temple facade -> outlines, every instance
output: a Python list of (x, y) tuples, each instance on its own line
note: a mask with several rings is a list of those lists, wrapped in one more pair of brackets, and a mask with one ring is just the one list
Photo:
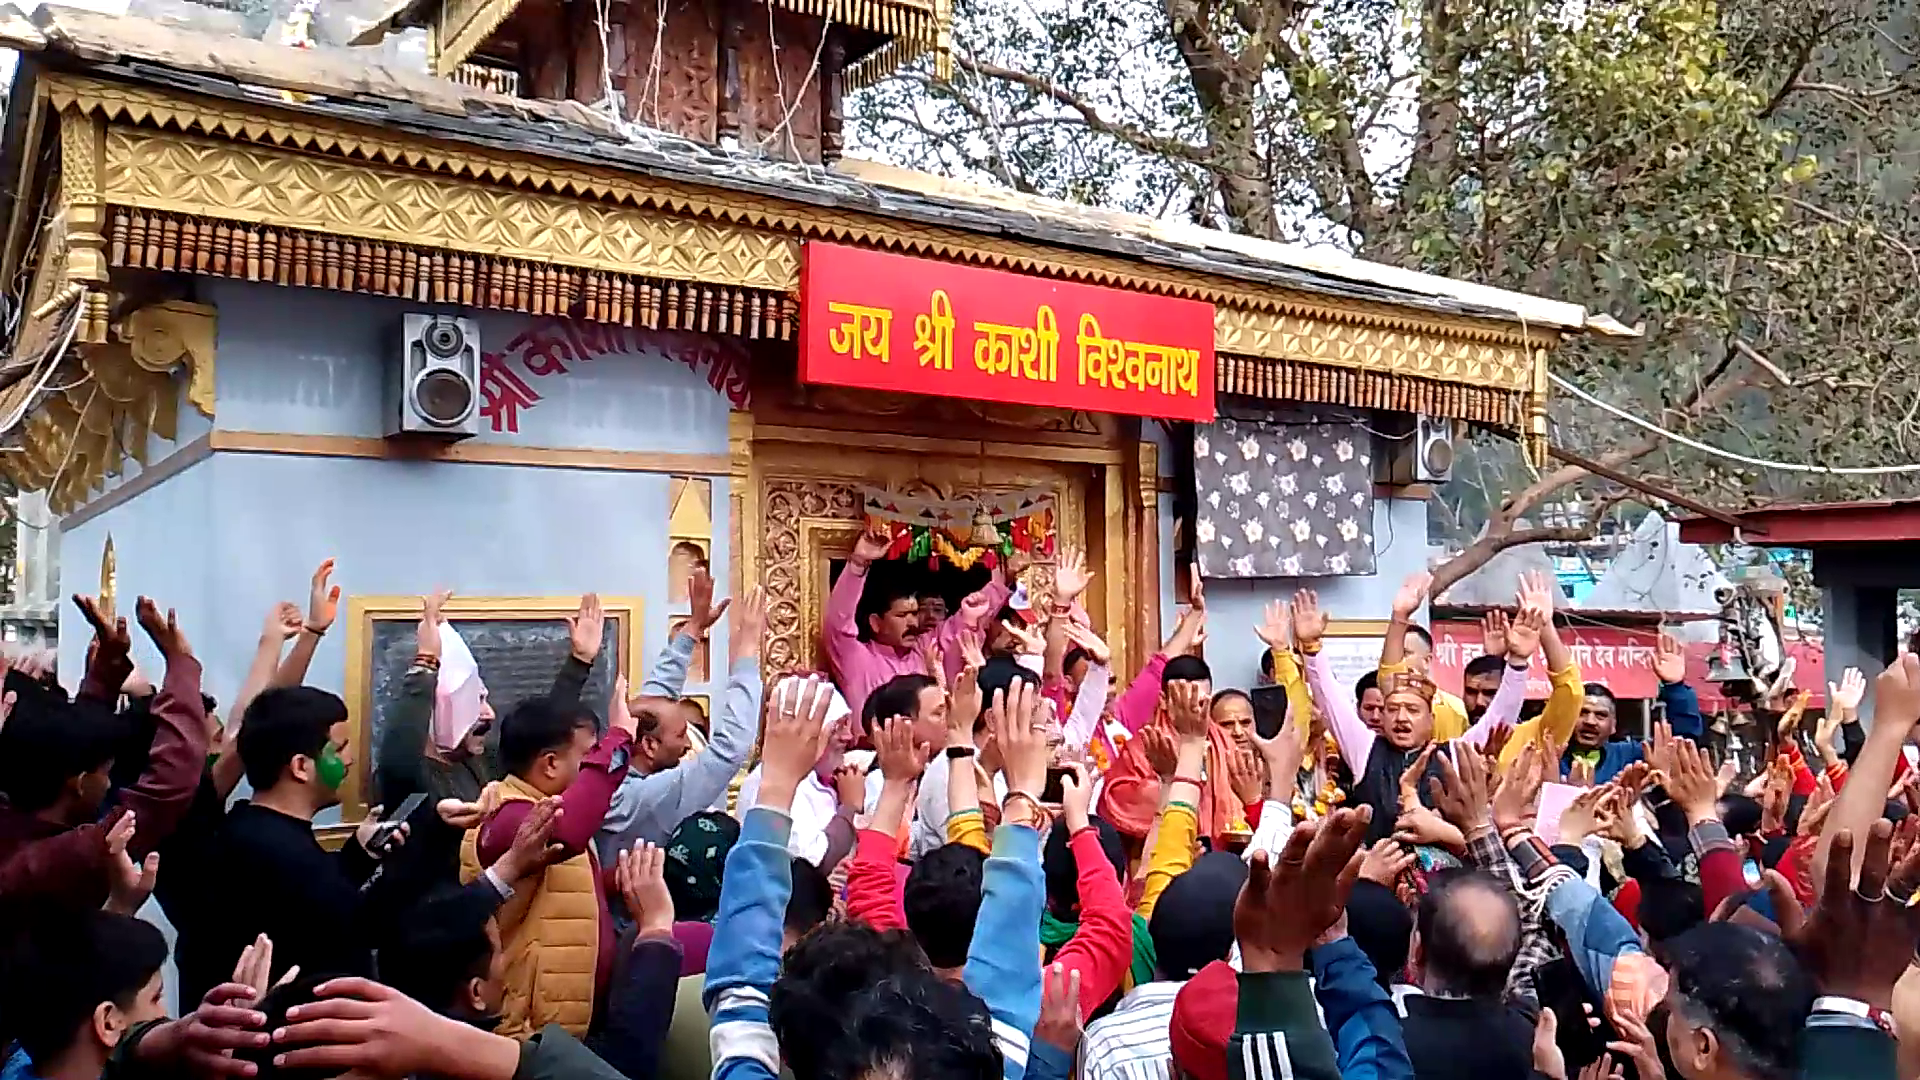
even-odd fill
[[(1223, 683), (1250, 684), (1260, 647), (1248, 631), (1265, 601), (1312, 581), (1338, 613), (1384, 619), (1395, 584), (1426, 561), (1423, 444), (1472, 423), (1544, 448), (1547, 361), (1558, 342), (1608, 325), (1573, 306), (1231, 235), (985, 189), (840, 157), (841, 95), (906, 63), (944, 64), (946, 2), (836, 3), (678, 0), (667, 16), (594, 24), (591, 4), (466, 0), (399, 7), (363, 37), (425, 25), (431, 71), (399, 70), (374, 50), (222, 39), (139, 19), (56, 8), (0, 13), (0, 43), (22, 52), (0, 153), (9, 200), (3, 261), (17, 315), (0, 392), (1, 468), (57, 520), (61, 593), (149, 594), (179, 611), (221, 697), (237, 685), (270, 602), (300, 597), (314, 565), (333, 556), (350, 600), (314, 664), (312, 681), (341, 689), (367, 737), (425, 589), (450, 586), (480, 648), (547, 649), (581, 591), (599, 590), (614, 626), (606, 669), (637, 674), (685, 616), (684, 576), (703, 561), (729, 590), (769, 590), (769, 669), (819, 668), (818, 629), (836, 565), (869, 521), (894, 530), (903, 560), (958, 572), (1029, 549), (1028, 593), (1044, 594), (1059, 544), (1084, 548), (1099, 573), (1086, 605), (1129, 672), (1160, 642), (1198, 562), (1215, 624), (1206, 649)], [(723, 627), (688, 689), (713, 694), (725, 683)], [(85, 641), (62, 637), (62, 671), (78, 671)]]

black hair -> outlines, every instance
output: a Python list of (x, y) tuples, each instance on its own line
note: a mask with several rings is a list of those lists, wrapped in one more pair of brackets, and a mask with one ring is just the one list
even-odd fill
[(795, 856), (790, 860), (792, 886), (784, 916), (784, 927), (798, 934), (803, 934), (824, 923), (832, 907), (832, 887), (827, 878), (814, 864), (801, 857)]
[(1670, 1000), (1676, 1001), (1676, 1010), (1686, 1022), (1712, 1029), (1740, 1073), (1758, 1080), (1786, 1080), (1794, 1075), (1800, 1036), (1817, 993), (1813, 980), (1788, 947), (1777, 936), (1729, 922), (1705, 923), (1668, 944), (1666, 964), (1672, 977)]
[[(1488, 874), (1455, 868), (1433, 875), (1418, 907), (1416, 922), (1422, 947), (1423, 973), (1429, 991), (1498, 1000), (1502, 995), (1520, 945), (1521, 915), (1512, 894)], [(1491, 908), (1492, 920), (1480, 918)]]
[[(1048, 907), (1056, 917), (1066, 921), (1077, 921), (1080, 900), (1077, 861), (1071, 849), (1069, 830), (1056, 826), (1048, 832), (1042, 852), (1042, 863)], [(1089, 821), (1108, 860), (1114, 866), (1116, 875), (1124, 884), (1127, 860), (1124, 840), (1117, 828), (1109, 821), (1094, 815)]]
[(982, 897), (981, 888), (985, 856), (979, 850), (962, 843), (948, 843), (930, 851), (913, 865), (903, 888), (903, 907), (907, 925), (933, 967), (947, 969), (962, 967), (966, 962)]
[(784, 1060), (798, 1080), (817, 1080), (840, 1032), (846, 1030), (852, 1002), (868, 990), (894, 977), (927, 970), (920, 948), (904, 930), (880, 932), (861, 920), (827, 922), (803, 936), (783, 956), (779, 975), (768, 996), (768, 1020)]
[(1433, 639), (1429, 630), (1423, 625), (1416, 623), (1409, 623), (1405, 628), (1405, 633), (1421, 639), (1431, 651), (1433, 644)]
[(1237, 699), (1244, 701), (1249, 709), (1253, 709), (1253, 701), (1248, 693), (1240, 689), (1228, 688), (1216, 692), (1211, 699), (1208, 707), (1210, 716), (1213, 709), (1219, 705), (1223, 700)]
[(1583, 693), (1588, 698), (1602, 697), (1608, 702), (1609, 706), (1617, 710), (1617, 700), (1613, 692), (1604, 684), (1596, 682), (1588, 682), (1583, 685)]
[(1743, 836), (1757, 834), (1760, 829), (1763, 813), (1760, 803), (1752, 797), (1736, 792), (1730, 792), (1720, 797), (1718, 805), (1719, 814), (1729, 834), (1733, 836)]
[(125, 743), (126, 723), (110, 711), (92, 702), (65, 704), (43, 698), (30, 706), (17, 702), (0, 734), (0, 791), (15, 810), (33, 814), (54, 805), (72, 779), (108, 766)]
[(1181, 655), (1169, 659), (1164, 667), (1162, 675), (1162, 685), (1177, 681), (1202, 682), (1210, 682), (1212, 677), (1208, 666), (1205, 661), (1198, 657), (1189, 655)]
[(910, 721), (918, 717), (920, 696), (925, 689), (939, 687), (938, 682), (929, 675), (919, 672), (909, 672), (889, 679), (870, 692), (863, 705), (861, 717), (863, 731), (871, 733), (876, 723), (903, 716)]
[(486, 977), (494, 950), (485, 930), (498, 905), (496, 899), (468, 890), (442, 884), (403, 913), (395, 933), (380, 947), (377, 959), (380, 981), (436, 1011), (451, 1014), (469, 980)]
[(984, 722), (986, 711), (992, 709), (997, 693), (1010, 693), (1015, 679), (1037, 684), (1039, 680), (1032, 671), (1021, 665), (1013, 657), (995, 656), (989, 658), (980, 671), (977, 681), (980, 690), (983, 707), (981, 720), (975, 724), (978, 731)]
[(1890, 799), (1885, 802), (1882, 816), (1894, 824), (1899, 824), (1909, 816), (1910, 811), (1904, 800), (1898, 799)]
[(1471, 659), (1466, 666), (1463, 674), (1463, 678), (1503, 677), (1507, 662), (1504, 656), (1484, 654)]
[(1084, 662), (1091, 663), (1091, 655), (1081, 646), (1075, 645), (1069, 647), (1063, 656), (1062, 665), (1062, 674), (1071, 672), (1076, 664)]
[(1274, 664), (1273, 649), (1262, 649), (1259, 670), (1261, 676), (1270, 679), (1274, 678)]
[[(266, 1022), (260, 1029), (270, 1032), (287, 1025), (288, 1010), (319, 1000), (315, 989), (340, 974), (303, 971), (290, 982), (272, 987), (254, 1009), (266, 1016)], [(335, 1080), (341, 1073), (337, 1067), (314, 1066), (291, 1068), (274, 1065), (275, 1056), (287, 1052), (286, 1044), (272, 1044), (262, 1047), (234, 1050), (233, 1056), (256, 1065), (254, 1080)]]
[(1639, 923), (1658, 954), (1664, 954), (1665, 943), (1682, 935), (1705, 920), (1704, 894), (1699, 884), (1681, 881), (1663, 883), (1657, 888), (1643, 888), (1638, 909)]
[(1227, 959), (1235, 940), (1232, 915), (1235, 901), (1247, 877), (1247, 866), (1238, 856), (1221, 850), (1202, 855), (1190, 869), (1169, 883), (1149, 922), (1149, 934), (1154, 944), (1156, 966), (1169, 980), (1188, 980), (1213, 961)]
[(507, 773), (517, 775), (529, 769), (542, 754), (563, 749), (572, 742), (575, 732), (584, 727), (591, 729), (593, 722), (590, 714), (583, 717), (578, 709), (563, 707), (542, 696), (535, 696), (517, 704), (501, 719), (498, 753), (502, 767)]
[(918, 590), (915, 584), (896, 573), (870, 574), (856, 610), (857, 636), (862, 641), (872, 641), (871, 617), (888, 613), (894, 604), (903, 599), (918, 601)]
[(296, 756), (318, 757), (328, 742), (330, 727), (348, 719), (347, 707), (337, 695), (314, 687), (294, 686), (268, 689), (255, 696), (246, 708), (236, 746), (249, 784), (258, 792), (273, 788)]
[(1356, 706), (1360, 703), (1368, 690), (1379, 690), (1377, 670), (1369, 669), (1356, 680), (1354, 690)]
[(1377, 982), (1384, 988), (1406, 967), (1414, 923), (1412, 915), (1391, 889), (1372, 881), (1356, 881), (1346, 906), (1349, 935), (1373, 965)]
[(67, 912), (35, 921), (30, 933), (21, 933), (13, 943), (5, 970), (9, 973), (0, 988), (0, 1047), (12, 1036), (31, 1061), (45, 1066), (73, 1046), (99, 1005), (108, 1002), (130, 1009), (139, 993), (165, 965), (169, 951), (160, 929), (136, 918), (95, 909)]
[(875, 1076), (892, 1080), (998, 1080), (1004, 1072), (1003, 1056), (994, 1035), (992, 1017), (984, 1002), (968, 989), (922, 970), (897, 974), (853, 996), (843, 1017), (835, 1017), (841, 1029), (818, 1061), (818, 1072), (810, 1075), (794, 1069), (795, 1080), (866, 1080)]

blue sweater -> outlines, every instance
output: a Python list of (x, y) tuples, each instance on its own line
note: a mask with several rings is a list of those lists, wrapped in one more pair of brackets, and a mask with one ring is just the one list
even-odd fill
[[(712, 1020), (713, 1080), (775, 1080), (780, 1070), (780, 1049), (768, 1021), (768, 996), (779, 974), (784, 913), (792, 888), (787, 840), (793, 823), (785, 813), (758, 806), (746, 812), (738, 841), (727, 857), (703, 997)], [(993, 853), (984, 866), (981, 903), (964, 975), (965, 984), (987, 1004), (1004, 1061), (1004, 1080), (1023, 1080), (1032, 1030), (1038, 1018), (1041, 994), (1037, 933), (1044, 894), (1039, 859), (1039, 837), (1032, 828), (1002, 825), (995, 833)]]
[(1414, 1074), (1398, 1017), (1387, 992), (1378, 984), (1374, 967), (1352, 938), (1343, 938), (1310, 950), (1316, 997), (1335, 1041), (1342, 1080), (1412, 1080)]
[[(1696, 692), (1685, 682), (1671, 684), (1661, 683), (1659, 699), (1665, 705), (1667, 720), (1676, 736), (1698, 742), (1705, 736), (1705, 724), (1700, 709)], [(1629, 739), (1610, 741), (1600, 749), (1594, 779), (1596, 785), (1606, 783), (1630, 764), (1645, 759), (1642, 741)], [(1570, 747), (1563, 757), (1561, 768), (1562, 776), (1567, 775), (1577, 755)]]

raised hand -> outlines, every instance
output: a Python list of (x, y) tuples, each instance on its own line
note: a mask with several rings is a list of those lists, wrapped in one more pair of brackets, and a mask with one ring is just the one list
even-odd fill
[(1183, 739), (1206, 739), (1209, 722), (1209, 699), (1200, 684), (1182, 680), (1166, 684), (1165, 690), (1168, 702), (1168, 710), (1175, 733)]
[(257, 1075), (257, 1065), (236, 1055), (236, 1051), (257, 1051), (267, 1046), (271, 1037), (262, 1029), (267, 1017), (251, 1008), (258, 995), (253, 986), (226, 982), (209, 991), (194, 1010), (179, 1019), (158, 1024), (139, 1042), (140, 1064), (157, 1066), (164, 1072), (188, 1075), (205, 1080), (239, 1079)]
[(1042, 699), (1035, 684), (1023, 679), (1015, 679), (1006, 691), (997, 691), (991, 716), (993, 734), (1003, 761), (1009, 792), (1019, 791), (1032, 799), (1038, 810), (1038, 796), (1044, 785), (1050, 751), (1041, 710)]
[(868, 529), (864, 531), (856, 541), (850, 560), (856, 565), (864, 567), (886, 556), (891, 547), (891, 538), (883, 531), (879, 531), (870, 523)]
[(1903, 730), (1909, 730), (1920, 718), (1920, 656), (1910, 653), (1902, 653), (1880, 673), (1875, 680), (1876, 726), (1883, 723), (1896, 725)]
[(894, 717), (874, 725), (872, 737), (876, 752), (876, 762), (889, 783), (909, 783), (919, 778), (925, 769), (931, 750), (927, 742), (915, 742), (912, 721), (905, 717)]
[(1844, 670), (1840, 684), (1829, 683), (1829, 713), (1842, 713), (1849, 718), (1856, 715), (1866, 690), (1866, 681), (1859, 668), (1849, 667)]
[(1545, 631), (1550, 614), (1536, 607), (1523, 606), (1511, 620), (1507, 633), (1507, 660), (1514, 665), (1530, 663)]
[(1266, 777), (1262, 760), (1251, 749), (1232, 752), (1227, 761), (1230, 785), (1235, 797), (1244, 805), (1256, 805), (1261, 801), (1265, 790)]
[(1428, 782), (1428, 790), (1439, 812), (1466, 836), (1491, 825), (1491, 759), (1470, 745), (1456, 742), (1451, 745), (1451, 752), (1440, 757), (1441, 776)]
[(1714, 767), (1706, 753), (1689, 740), (1674, 740), (1672, 748), (1673, 765), (1668, 772), (1664, 786), (1669, 796), (1685, 813), (1690, 824), (1716, 819), (1717, 781)]
[(1664, 631), (1657, 635), (1651, 664), (1656, 677), (1664, 684), (1672, 685), (1682, 683), (1685, 678), (1685, 654), (1678, 640)]
[(1403, 874), (1414, 866), (1417, 860), (1415, 853), (1392, 840), (1380, 840), (1366, 850), (1361, 866), (1360, 877), (1392, 890)]
[(552, 833), (565, 813), (559, 797), (548, 797), (533, 805), (516, 830), (508, 851), (493, 864), (494, 872), (510, 884), (531, 877), (566, 856), (564, 846), (552, 841)]
[(605, 620), (603, 606), (596, 593), (589, 592), (582, 596), (576, 612), (566, 617), (569, 633), (571, 655), (581, 663), (590, 666), (595, 662), (603, 646)]
[(103, 663), (109, 660), (124, 661), (130, 651), (131, 641), (126, 619), (118, 616), (110, 623), (100, 609), (96, 598), (74, 593), (73, 600), (93, 630), (97, 650), (95, 658), (95, 663)]
[(1318, 646), (1326, 631), (1329, 620), (1327, 614), (1320, 608), (1317, 593), (1312, 590), (1304, 589), (1296, 593), (1291, 606), (1294, 644), (1304, 652)]
[(983, 708), (982, 693), (978, 684), (980, 665), (968, 661), (955, 679), (948, 696), (947, 729), (949, 746), (973, 746), (975, 728)]
[(631, 741), (638, 738), (638, 720), (631, 712), (628, 695), (628, 684), (625, 675), (617, 675), (607, 709), (609, 731), (618, 731), (625, 732)]
[(1504, 835), (1508, 830), (1532, 825), (1536, 816), (1539, 793), (1544, 780), (1549, 750), (1544, 750), (1538, 741), (1530, 741), (1523, 748), (1519, 756), (1503, 777), (1491, 800), (1491, 822)]
[(1278, 858), (1267, 852), (1257, 852), (1249, 862), (1249, 873), (1234, 906), (1233, 923), (1246, 972), (1301, 970), (1305, 953), (1340, 919), (1363, 862), (1359, 850), (1371, 817), (1371, 806), (1354, 809), (1339, 809), (1322, 819), (1295, 827)]
[(1061, 807), (1062, 823), (1068, 830), (1070, 836), (1089, 825), (1091, 818), (1090, 810), (1093, 791), (1092, 780), (1086, 766), (1079, 762), (1069, 762), (1064, 766), (1069, 772), (1062, 779), (1062, 796)]
[(754, 585), (739, 602), (727, 606), (729, 622), (728, 641), (730, 651), (735, 662), (758, 656), (762, 648), (766, 621), (766, 601), (764, 587)]
[(1391, 839), (1404, 844), (1442, 847), (1458, 852), (1465, 852), (1466, 844), (1463, 832), (1430, 809), (1417, 805), (1399, 814)]
[(1262, 621), (1255, 628), (1256, 635), (1269, 649), (1284, 650), (1291, 647), (1290, 627), (1291, 619), (1291, 606), (1283, 601), (1274, 600), (1267, 603), (1264, 609)]
[(962, 629), (955, 638), (961, 652), (963, 665), (977, 669), (984, 668), (987, 659), (984, 652), (984, 639), (982, 633), (973, 629)]
[(703, 638), (725, 613), (731, 603), (731, 599), (714, 600), (714, 580), (706, 567), (697, 567), (690, 576), (688, 587), (689, 605), (689, 618), (685, 631), (697, 638)]
[(1066, 626), (1066, 634), (1071, 642), (1082, 649), (1092, 661), (1104, 667), (1111, 664), (1111, 649), (1105, 641), (1089, 627), (1075, 621), (1067, 621)]
[(168, 658), (192, 656), (191, 646), (179, 627), (175, 611), (169, 608), (163, 617), (152, 598), (141, 596), (136, 600), (136, 616), (141, 626), (162, 654)]
[(672, 934), (676, 910), (664, 878), (665, 850), (654, 844), (640, 840), (629, 850), (620, 850), (616, 855), (615, 881), (625, 905), (641, 936)]
[(817, 677), (789, 677), (777, 684), (762, 741), (762, 779), (758, 805), (785, 811), (789, 809), (798, 785), (813, 769), (827, 741), (827, 717), (833, 698), (833, 685)]
[(1189, 565), (1189, 606), (1192, 612), (1202, 613), (1206, 611), (1204, 592), (1204, 581), (1199, 565), (1197, 563)]
[(1401, 584), (1392, 601), (1392, 614), (1397, 619), (1403, 621), (1411, 618), (1426, 601), (1433, 579), (1432, 574), (1423, 570), (1410, 575)]
[(299, 972), (299, 965), (292, 965), (277, 982), (271, 981), (273, 954), (273, 944), (269, 936), (263, 933), (244, 948), (233, 972), (231, 983), (248, 988), (252, 996), (236, 1003), (248, 1008), (255, 1008), (270, 990), (291, 982)]
[(1490, 610), (1483, 616), (1482, 623), (1483, 644), (1481, 649), (1485, 655), (1496, 656), (1505, 656), (1508, 650), (1507, 634), (1510, 624), (1510, 619), (1502, 609), (1495, 608)]
[(1614, 841), (1627, 848), (1637, 848), (1644, 840), (1644, 834), (1633, 811), (1637, 798), (1627, 787), (1610, 784), (1600, 789), (1603, 793), (1592, 812), (1594, 834)]
[(131, 916), (137, 913), (151, 894), (156, 882), (160, 859), (157, 852), (149, 853), (143, 862), (136, 864), (127, 849), (136, 832), (135, 814), (129, 810), (108, 828), (105, 838), (107, 854), (113, 873), (106, 910)]
[(1042, 655), (1045, 650), (1045, 642), (1041, 635), (1012, 620), (1002, 620), (1000, 625), (1017, 643), (1020, 653), (1024, 655)]
[(309, 604), (304, 627), (317, 635), (324, 634), (336, 619), (341, 590), (339, 586), (330, 584), (330, 579), (336, 560), (330, 556), (320, 564), (312, 576), (310, 586)]
[(269, 610), (262, 631), (261, 638), (263, 642), (283, 643), (299, 634), (307, 623), (296, 604), (284, 601), (275, 603)]
[(1273, 798), (1281, 798), (1282, 789), (1291, 790), (1291, 785), (1297, 776), (1305, 758), (1307, 736), (1304, 726), (1289, 715), (1273, 739), (1262, 738), (1256, 729), (1250, 732), (1250, 737), (1266, 768), (1266, 775), (1273, 788)]
[(1062, 964), (1056, 963), (1043, 968), (1043, 994), (1039, 1018), (1033, 1031), (1033, 1038), (1071, 1055), (1079, 1046), (1084, 1029), (1080, 1004), (1080, 971), (1076, 969), (1069, 971)]
[(1141, 740), (1143, 751), (1150, 766), (1162, 781), (1169, 780), (1177, 772), (1178, 750), (1174, 732), (1170, 726), (1156, 724), (1142, 729), (1136, 737)]
[(1823, 888), (1816, 905), (1792, 941), (1820, 985), (1822, 994), (1847, 997), (1884, 1009), (1892, 1008), (1893, 987), (1913, 959), (1913, 943), (1920, 934), (1920, 907), (1909, 904), (1920, 879), (1920, 847), (1913, 848), (1897, 863), (1894, 858), (1892, 824), (1884, 819), (1873, 823), (1868, 833), (1857, 885), (1851, 879), (1855, 842), (1853, 831), (1842, 828), (1834, 834)]
[(1571, 804), (1563, 811), (1559, 824), (1560, 843), (1577, 845), (1586, 837), (1595, 833), (1598, 827), (1597, 807), (1602, 800), (1607, 797), (1611, 789), (1590, 787), (1574, 798)]
[(449, 589), (441, 588), (422, 598), (422, 617), (416, 629), (416, 651), (418, 655), (438, 659), (441, 654), (441, 635), (438, 627), (445, 621), (443, 612), (452, 595)]
[(1076, 602), (1089, 586), (1096, 574), (1088, 570), (1084, 553), (1076, 548), (1067, 547), (1063, 549), (1054, 573), (1053, 592), (1054, 604), (1066, 606)]
[(1401, 773), (1398, 786), (1399, 795), (1398, 808), (1403, 813), (1421, 805), (1419, 796), (1421, 780), (1427, 769), (1435, 748), (1434, 744), (1428, 743)]

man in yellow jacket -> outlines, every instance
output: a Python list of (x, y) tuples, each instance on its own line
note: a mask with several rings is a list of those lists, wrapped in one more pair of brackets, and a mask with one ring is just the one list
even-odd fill
[[(1581, 674), (1550, 616), (1542, 635), (1542, 646), (1552, 690), (1540, 716), (1518, 725), (1501, 753), (1501, 766), (1509, 765), (1525, 744), (1547, 734), (1558, 747), (1567, 744), (1585, 699)], [(1438, 690), (1433, 701), (1434, 739), (1441, 742), (1461, 737), (1484, 713), (1500, 683), (1506, 649), (1507, 614), (1496, 610), (1483, 619), (1483, 665), (1477, 660), (1467, 666), (1463, 681), (1464, 699)], [(1424, 571), (1407, 578), (1394, 598), (1391, 620), (1384, 641), (1378, 677), (1383, 686), (1391, 683), (1391, 676), (1410, 671), (1429, 673), (1433, 641), (1428, 631), (1412, 621), (1412, 615), (1427, 601), (1432, 575)], [(1559, 589), (1541, 573), (1530, 572), (1522, 576), (1516, 605), (1523, 608), (1532, 604), (1551, 614)]]

